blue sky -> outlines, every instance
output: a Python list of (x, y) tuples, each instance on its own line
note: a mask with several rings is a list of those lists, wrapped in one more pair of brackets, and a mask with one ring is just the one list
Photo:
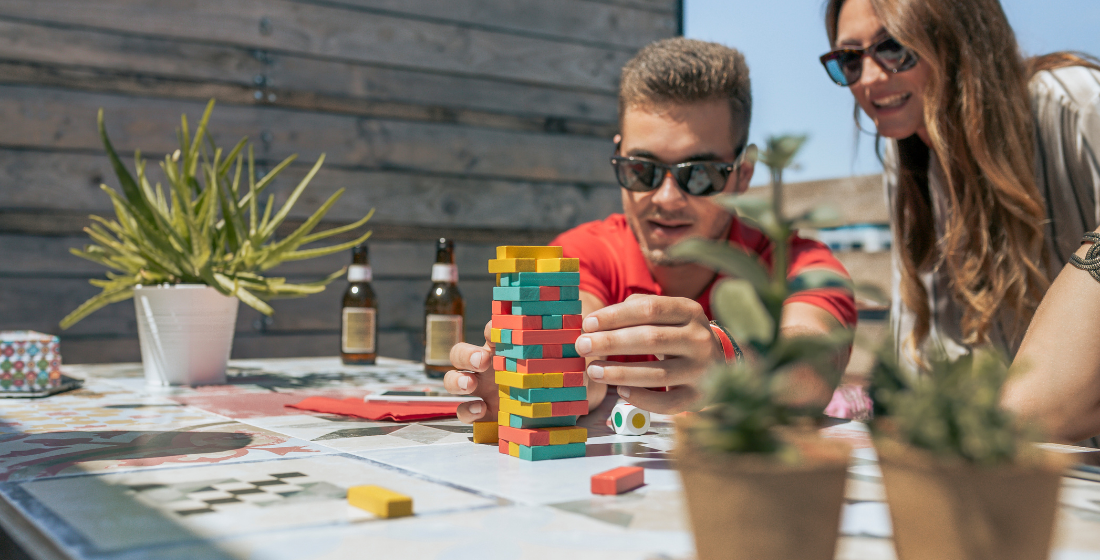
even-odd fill
[[(788, 171), (783, 178), (792, 182), (876, 173), (882, 170), (873, 151), (873, 136), (863, 134), (857, 145), (852, 114), (853, 100), (847, 88), (838, 87), (828, 79), (816, 58), (829, 48), (823, 25), (821, 0), (685, 0), (685, 34), (689, 37), (719, 42), (739, 49), (745, 54), (753, 81), (754, 111), (750, 140), (761, 146), (767, 135), (786, 133), (808, 133), (810, 138), (797, 159), (801, 169)], [(1080, 50), (1100, 56), (1100, 0), (1001, 0), (1024, 52), (1036, 54), (1059, 50)], [(767, 173), (761, 168), (753, 181), (754, 185), (766, 183)]]

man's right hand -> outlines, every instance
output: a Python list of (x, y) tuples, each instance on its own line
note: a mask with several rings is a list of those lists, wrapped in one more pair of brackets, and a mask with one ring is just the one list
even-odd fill
[(451, 348), (450, 355), (451, 364), (458, 369), (447, 372), (444, 378), (444, 386), (449, 393), (457, 395), (469, 395), (480, 397), (482, 401), (467, 402), (459, 405), (457, 412), (458, 419), (466, 424), (487, 419), (495, 422), (497, 418), (498, 404), (498, 387), (495, 381), (495, 372), (492, 366), (492, 357), (495, 351), (495, 346), (490, 340), (491, 322), (486, 324), (484, 335), (487, 344), (481, 347), (466, 343), (460, 343)]

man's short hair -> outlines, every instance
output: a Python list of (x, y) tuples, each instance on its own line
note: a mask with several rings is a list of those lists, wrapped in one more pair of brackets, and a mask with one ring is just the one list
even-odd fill
[(720, 44), (679, 37), (657, 41), (644, 47), (623, 67), (619, 92), (619, 115), (620, 127), (626, 110), (633, 107), (651, 107), (669, 104), (686, 104), (721, 99), (728, 100), (733, 123), (739, 115), (743, 121), (743, 137), (734, 139), (737, 145), (743, 145), (747, 138), (752, 106), (749, 72), (743, 56), (739, 51)]

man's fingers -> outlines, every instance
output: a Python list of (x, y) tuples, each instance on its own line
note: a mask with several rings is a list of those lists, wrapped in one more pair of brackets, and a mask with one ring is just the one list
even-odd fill
[(599, 309), (586, 316), (581, 326), (586, 332), (607, 331), (637, 325), (684, 325), (703, 312), (698, 303), (690, 299), (637, 294), (631, 296), (623, 302)]
[(475, 372), (467, 371), (451, 370), (446, 373), (443, 380), (445, 389), (450, 393), (456, 395), (464, 395), (473, 394), (478, 388), (478, 376)]
[(459, 343), (452, 347), (450, 354), (450, 360), (452, 364), (456, 369), (480, 372), (484, 371), (491, 366), (491, 359), (492, 351), (488, 344), (485, 346), (476, 346), (466, 343)]
[(462, 403), (458, 407), (457, 412), (457, 416), (459, 420), (465, 423), (472, 423), (480, 420), (485, 417), (489, 407), (482, 401), (475, 401)]
[(698, 364), (694, 364), (683, 358), (670, 358), (672, 359), (642, 362), (628, 362), (594, 361), (589, 364), (587, 368), (588, 377), (592, 380), (601, 383), (612, 385), (621, 385), (637, 387), (665, 387), (696, 382), (694, 372), (698, 371)]
[(708, 328), (676, 326), (654, 326), (648, 325), (622, 328), (617, 330), (588, 333), (581, 335), (575, 343), (576, 350), (583, 357), (625, 355), (663, 355), (699, 357), (708, 356), (715, 351), (716, 345), (713, 335)]
[(619, 395), (630, 404), (651, 412), (662, 414), (674, 414), (688, 410), (697, 410), (701, 401), (702, 394), (694, 387), (687, 385), (673, 386), (666, 392), (659, 392), (637, 387), (619, 387)]

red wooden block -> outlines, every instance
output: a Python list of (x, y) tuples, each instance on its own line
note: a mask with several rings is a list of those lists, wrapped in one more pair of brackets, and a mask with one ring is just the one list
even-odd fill
[(539, 290), (539, 301), (560, 301), (560, 287), (552, 286), (541, 286)]
[(583, 372), (563, 372), (563, 387), (576, 387), (584, 385)]
[[(502, 454), (509, 455), (509, 442), (502, 438), (498, 438), (498, 451)], [(504, 426), (501, 426), (497, 429), (499, 430), (504, 428)]]
[(563, 329), (582, 329), (582, 315), (563, 315)]
[(559, 416), (584, 415), (588, 413), (588, 400), (576, 401), (555, 402), (551, 403), (551, 416)]
[(527, 429), (513, 428), (509, 426), (498, 426), (500, 437), (507, 437), (509, 441), (513, 441), (518, 444), (523, 445), (530, 446), (549, 445), (549, 440), (550, 436), (549, 432), (532, 429)]
[(522, 345), (555, 344), (574, 344), (582, 332), (580, 329), (565, 330), (557, 329), (555, 330), (514, 330), (512, 333), (512, 344)]
[(492, 328), (519, 330), (542, 330), (542, 316), (536, 315), (502, 315), (494, 314), (492, 317)]
[(584, 358), (552, 358), (548, 359), (516, 359), (518, 373), (548, 373), (583, 370), (586, 366)]
[(492, 358), (493, 367), (495, 371), (507, 371), (506, 362), (506, 358), (503, 356), (494, 355)]
[(542, 356), (545, 360), (545, 358), (563, 358), (563, 350), (561, 344), (547, 344), (542, 346)]
[(495, 301), (495, 299), (492, 303), (492, 315), (511, 315), (511, 311), (512, 301)]
[(593, 494), (616, 495), (638, 488), (644, 484), (644, 469), (640, 467), (621, 467), (591, 476), (591, 490)]

